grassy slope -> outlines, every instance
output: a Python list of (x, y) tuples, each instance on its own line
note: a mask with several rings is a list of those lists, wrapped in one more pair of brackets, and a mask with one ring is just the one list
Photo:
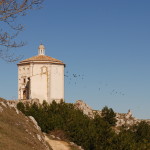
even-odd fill
[[(37, 135), (39, 135), (43, 138), (43, 134), (35, 128), (33, 122), (22, 114), (22, 113), (17, 114), (15, 110), (15, 108), (10, 108), (7, 106), (6, 108), (0, 103), (0, 107), (4, 110), (1, 112), (0, 110), (0, 150), (34, 150), (46, 150), (45, 142), (42, 138), (41, 142), (37, 137)], [(0, 99), (0, 102), (4, 101), (1, 99)], [(6, 102), (5, 100), (4, 102)]]

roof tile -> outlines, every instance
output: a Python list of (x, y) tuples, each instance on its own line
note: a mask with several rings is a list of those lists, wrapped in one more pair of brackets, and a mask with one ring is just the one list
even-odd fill
[(36, 55), (38, 56), (34, 56), (30, 58), (24, 60), (18, 63), (20, 64), (29, 62), (34, 61), (48, 61), (48, 62), (56, 64), (56, 63), (61, 64), (65, 64), (63, 62), (57, 59), (53, 58), (49, 56), (43, 55)]

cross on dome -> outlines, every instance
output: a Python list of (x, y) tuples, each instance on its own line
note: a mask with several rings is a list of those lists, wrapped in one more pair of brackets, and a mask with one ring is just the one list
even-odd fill
[(43, 44), (40, 44), (38, 48), (38, 55), (45, 55), (45, 48)]

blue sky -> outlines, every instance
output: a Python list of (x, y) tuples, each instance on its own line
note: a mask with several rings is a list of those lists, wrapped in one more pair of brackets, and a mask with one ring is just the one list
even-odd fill
[[(113, 108), (116, 112), (125, 113), (130, 108), (136, 118), (150, 118), (150, 68), (150, 18), (150, 1), (132, 0), (122, 1), (124, 0), (92, 0), (75, 0), (45, 0), (42, 9), (29, 12), (28, 16), (18, 18), (18, 22), (23, 24), (25, 26), (25, 30), (19, 35), (17, 40), (25, 41), (27, 45), (14, 51), (15, 53), (24, 55), (24, 59), (37, 55), (37, 49), (42, 40), (42, 42), (46, 48), (46, 55), (62, 60), (66, 65), (66, 75), (69, 77), (65, 77), (65, 96), (66, 102), (74, 102), (79, 99), (83, 100), (94, 109), (101, 109), (106, 105)], [(0, 65), (1, 69), (0, 74), (0, 96), (9, 99), (13, 99), (17, 98), (17, 63), (7, 63), (0, 59)], [(76, 78), (72, 75), (77, 74)]]

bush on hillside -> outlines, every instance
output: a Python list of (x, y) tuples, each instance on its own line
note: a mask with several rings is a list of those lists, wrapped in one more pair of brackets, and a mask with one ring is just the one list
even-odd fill
[(102, 115), (103, 119), (107, 122), (112, 126), (115, 126), (116, 125), (116, 121), (117, 121), (115, 117), (116, 117), (116, 115), (112, 108), (108, 108), (106, 105), (102, 110)]

